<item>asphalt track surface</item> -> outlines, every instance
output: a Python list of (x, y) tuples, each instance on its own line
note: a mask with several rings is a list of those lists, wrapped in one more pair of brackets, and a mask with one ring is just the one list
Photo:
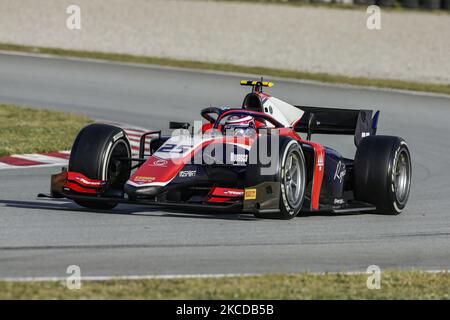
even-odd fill
[[(413, 180), (411, 196), (406, 210), (399, 216), (367, 214), (330, 215), (326, 214), (302, 216), (289, 221), (259, 220), (245, 214), (196, 213), (169, 211), (140, 206), (120, 205), (113, 211), (90, 211), (79, 207), (69, 201), (37, 200), (36, 193), (48, 191), (49, 175), (58, 168), (0, 170), (0, 277), (64, 277), (68, 265), (79, 265), (84, 276), (160, 275), (253, 273), (315, 271), (362, 271), (374, 264), (383, 268), (450, 269), (450, 97), (341, 86), (324, 85), (279, 79), (270, 91), (274, 95), (296, 104), (343, 107), (368, 107), (382, 110), (379, 133), (403, 136), (409, 144), (413, 161)], [(143, 127), (167, 129), (168, 120), (195, 120), (201, 108), (211, 105), (239, 106), (247, 89), (238, 85), (239, 76), (156, 67), (0, 54), (0, 101), (42, 107), (48, 107), (86, 114), (94, 118), (125, 122)], [(354, 151), (350, 137), (334, 138), (320, 137), (321, 141), (335, 145), (350, 157)]]

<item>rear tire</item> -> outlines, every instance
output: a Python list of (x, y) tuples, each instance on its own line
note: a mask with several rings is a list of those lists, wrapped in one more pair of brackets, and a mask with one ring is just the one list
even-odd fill
[(399, 137), (387, 136), (371, 136), (363, 139), (358, 147), (355, 157), (354, 166), (354, 185), (355, 199), (367, 202), (375, 205), (378, 213), (394, 215), (400, 214), (405, 207), (409, 197), (412, 173), (410, 152), (405, 141)]
[[(105, 124), (91, 124), (82, 129), (78, 135), (73, 145), (69, 162), (69, 171), (78, 172), (91, 179), (107, 181), (107, 191), (114, 191), (123, 192), (123, 186), (129, 178), (131, 170), (131, 162), (118, 161), (117, 158), (124, 157), (131, 157), (131, 148), (124, 132), (121, 128)], [(110, 202), (91, 200), (74, 200), (78, 205), (92, 209), (101, 209), (105, 210), (114, 208), (118, 202)]]

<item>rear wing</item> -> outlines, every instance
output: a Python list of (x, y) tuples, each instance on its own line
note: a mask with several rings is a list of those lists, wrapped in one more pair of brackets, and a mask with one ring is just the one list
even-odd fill
[(294, 130), (297, 132), (307, 133), (307, 139), (310, 140), (312, 134), (325, 134), (348, 135), (353, 135), (356, 147), (364, 137), (376, 134), (379, 115), (379, 111), (378, 110), (372, 118), (373, 110), (365, 110), (343, 109), (318, 107), (300, 106), (295, 106), (305, 112), (300, 119), (294, 126)]

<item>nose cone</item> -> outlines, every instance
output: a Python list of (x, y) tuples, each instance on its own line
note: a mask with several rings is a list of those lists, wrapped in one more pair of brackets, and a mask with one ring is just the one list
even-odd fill
[(149, 197), (154, 196), (158, 194), (162, 191), (162, 187), (160, 186), (141, 186), (143, 187), (135, 186), (131, 185), (127, 183), (124, 187), (124, 192), (131, 198), (136, 198)]

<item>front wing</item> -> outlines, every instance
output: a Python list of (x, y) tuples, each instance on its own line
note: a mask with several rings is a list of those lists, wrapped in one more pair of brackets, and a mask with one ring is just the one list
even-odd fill
[[(114, 202), (127, 204), (146, 205), (184, 210), (207, 210), (217, 212), (231, 212), (268, 213), (275, 213), (280, 211), (279, 207), (280, 199), (280, 186), (279, 182), (266, 182), (250, 187), (244, 189), (242, 197), (238, 198), (233, 202), (209, 202), (197, 203), (166, 201), (162, 201), (155, 197), (147, 199), (131, 199), (124, 196), (113, 196), (101, 192), (102, 184), (97, 181), (85, 181), (81, 180), (76, 183), (83, 188), (90, 188), (96, 192), (78, 192), (71, 188), (75, 182), (67, 179), (76, 175), (64, 171), (58, 174), (52, 175), (51, 180), (51, 195), (39, 194), (38, 197), (64, 198), (75, 200), (85, 200), (103, 202)], [(317, 210), (312, 210), (309, 208), (303, 208), (302, 211), (319, 212), (323, 211), (334, 213), (342, 213), (358, 211), (366, 211), (375, 210), (375, 206), (359, 201), (351, 201), (345, 204), (329, 206), (322, 206)]]

